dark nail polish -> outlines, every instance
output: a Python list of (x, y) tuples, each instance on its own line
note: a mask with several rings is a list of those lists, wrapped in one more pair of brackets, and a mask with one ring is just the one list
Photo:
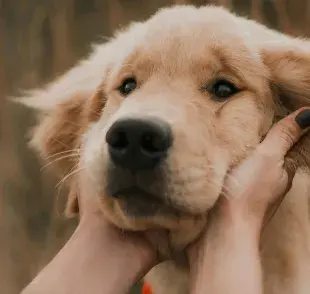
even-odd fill
[(298, 114), (296, 118), (295, 119), (297, 123), (300, 127), (302, 129), (306, 129), (304, 128), (310, 127), (310, 109), (307, 109)]

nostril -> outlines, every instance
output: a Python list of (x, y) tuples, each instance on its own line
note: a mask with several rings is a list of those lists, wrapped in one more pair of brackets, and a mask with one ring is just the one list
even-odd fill
[(149, 132), (150, 133), (144, 133), (141, 137), (140, 145), (143, 150), (149, 153), (154, 153), (160, 151), (159, 141), (154, 134)]
[(114, 131), (108, 133), (106, 139), (109, 146), (115, 150), (119, 150), (120, 151), (126, 149), (129, 145), (129, 143), (127, 135), (125, 131)]
[(159, 131), (161, 132), (144, 132), (141, 137), (140, 142), (140, 146), (142, 150), (150, 155), (155, 155), (161, 153), (166, 152), (168, 148), (169, 148), (171, 143), (170, 144), (169, 134), (167, 134), (161, 130)]
[(111, 147), (115, 148), (116, 149), (124, 149), (128, 147), (129, 143), (127, 136), (125, 132), (121, 131), (120, 133), (119, 131), (112, 142)]

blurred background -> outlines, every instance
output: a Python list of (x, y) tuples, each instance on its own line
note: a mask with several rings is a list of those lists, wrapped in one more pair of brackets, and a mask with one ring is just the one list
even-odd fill
[[(16, 94), (18, 90), (40, 86), (67, 70), (79, 59), (84, 57), (89, 53), (91, 43), (102, 41), (104, 36), (111, 36), (114, 30), (122, 27), (131, 21), (142, 20), (148, 17), (161, 7), (176, 4), (218, 4), (223, 5), (240, 14), (253, 18), (285, 33), (298, 36), (310, 36), (310, 0), (197, 0), (43, 0), (0, 0), (0, 294), (17, 294), (56, 253), (72, 233), (76, 225), (76, 220), (66, 220), (62, 213), (64, 197), (55, 197), (58, 192), (55, 188), (57, 181), (50, 172), (42, 171), (37, 157), (27, 147), (27, 133), (34, 120), (33, 113), (23, 107), (10, 103), (6, 100), (6, 96)], [(67, 191), (61, 191), (60, 195), (65, 195)]]

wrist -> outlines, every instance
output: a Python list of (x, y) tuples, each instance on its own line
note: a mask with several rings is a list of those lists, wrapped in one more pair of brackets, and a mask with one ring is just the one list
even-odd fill
[(124, 284), (128, 284), (129, 287), (139, 281), (156, 263), (156, 255), (142, 238), (135, 238), (134, 234), (131, 232), (122, 231), (107, 222), (101, 214), (94, 215), (94, 214), (82, 218), (78, 228), (81, 232), (81, 235), (86, 235), (82, 238), (88, 238), (88, 240), (93, 240), (92, 243), (98, 243), (105, 257), (105, 265), (113, 265), (108, 267), (112, 275), (114, 269), (119, 281)]
[[(190, 271), (190, 278), (192, 294), (205, 293), (207, 284), (210, 292), (216, 292), (216, 288), (220, 285), (216, 283), (221, 283), (224, 273), (220, 275), (220, 281), (216, 282), (218, 278), (217, 273), (228, 271), (227, 282), (235, 273), (228, 272), (233, 268), (238, 264), (240, 266), (259, 263), (259, 246), (260, 227), (257, 222), (244, 217), (243, 214), (235, 213), (229, 214), (216, 219), (212, 219), (205, 236), (190, 248), (188, 252)], [(225, 289), (222, 293), (228, 293), (229, 289)], [(225, 270), (220, 266), (225, 265)], [(231, 285), (235, 282), (231, 280)], [(225, 288), (225, 284), (221, 287)], [(258, 268), (259, 264), (255, 267)]]
[(133, 243), (128, 240), (121, 240), (121, 235), (119, 231), (113, 228), (102, 218), (98, 217), (83, 218), (78, 227), (70, 239), (50, 263), (45, 267), (28, 287), (22, 292), (25, 293), (87, 293), (103, 293), (110, 294), (127, 293), (134, 284), (148, 271), (149, 261), (147, 253), (139, 255), (139, 248), (134, 248)]
[(262, 223), (262, 221), (255, 216), (250, 214), (236, 211), (227, 216), (227, 214), (221, 221), (221, 230), (224, 234), (228, 234), (236, 236), (236, 238), (240, 237), (250, 239), (258, 243), (259, 241)]
[(262, 215), (255, 213), (249, 208), (244, 205), (233, 205), (228, 201), (222, 204), (220, 208), (220, 213), (215, 216), (219, 219), (215, 221), (217, 221), (221, 227), (222, 230), (244, 230), (249, 231), (258, 236), (259, 236), (263, 221), (264, 217), (263, 212)]
[(259, 245), (260, 227), (256, 221), (249, 221), (241, 214), (233, 212), (232, 214), (218, 215), (211, 218), (205, 232), (202, 234), (201, 238), (187, 248), (187, 254), (190, 266), (195, 268), (197, 264), (201, 264), (201, 260), (210, 257), (206, 257), (207, 251), (217, 250), (217, 248), (221, 248), (221, 250), (225, 247), (231, 248), (231, 246), (238, 246), (238, 244), (243, 243), (251, 244), (256, 247)]

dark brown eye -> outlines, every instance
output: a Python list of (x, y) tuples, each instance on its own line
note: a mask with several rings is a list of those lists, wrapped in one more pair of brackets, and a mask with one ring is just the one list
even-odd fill
[(119, 88), (119, 92), (123, 95), (126, 96), (130, 94), (132, 92), (137, 88), (137, 83), (135, 78), (127, 78), (122, 84)]
[(225, 80), (219, 80), (211, 87), (211, 91), (215, 98), (222, 100), (230, 98), (230, 97), (239, 92), (239, 89), (233, 84), (232, 83)]

